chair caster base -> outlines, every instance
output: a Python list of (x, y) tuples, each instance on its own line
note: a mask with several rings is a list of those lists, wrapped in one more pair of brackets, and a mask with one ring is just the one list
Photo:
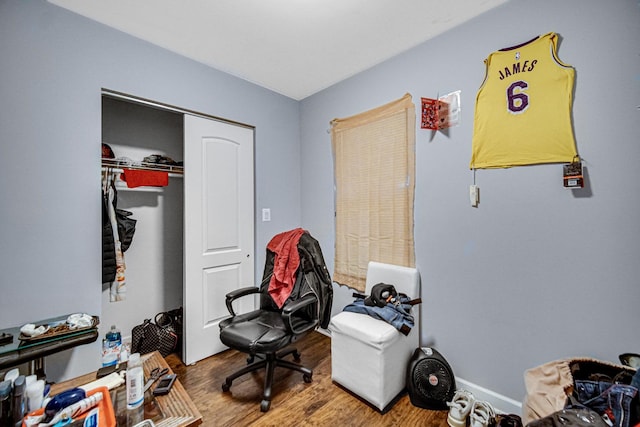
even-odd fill
[(270, 409), (270, 405), (272, 403), (268, 400), (262, 400), (262, 401), (260, 406), (261, 412), (266, 412)]

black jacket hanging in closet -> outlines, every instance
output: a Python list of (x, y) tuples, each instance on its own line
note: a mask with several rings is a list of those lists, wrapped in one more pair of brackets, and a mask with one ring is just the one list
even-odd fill
[(101, 198), (102, 198), (102, 283), (110, 283), (115, 280), (116, 272), (116, 257), (114, 237), (113, 231), (109, 217), (107, 205), (108, 201), (104, 193)]
[(103, 255), (102, 278), (102, 283), (109, 283), (115, 281), (117, 267), (116, 254), (116, 244), (114, 238), (113, 228), (109, 216), (109, 210), (113, 209), (115, 212), (120, 249), (124, 252), (130, 247), (135, 230), (137, 220), (131, 217), (132, 212), (116, 208), (117, 204), (117, 191), (111, 183), (114, 193), (113, 206), (110, 206), (109, 198), (108, 194), (103, 194), (102, 201), (103, 210), (102, 215), (102, 236)]
[(120, 209), (115, 209), (118, 230), (118, 234), (121, 246), (121, 250), (124, 252), (129, 248), (132, 242), (136, 224), (137, 220), (131, 217), (132, 213), (128, 211)]

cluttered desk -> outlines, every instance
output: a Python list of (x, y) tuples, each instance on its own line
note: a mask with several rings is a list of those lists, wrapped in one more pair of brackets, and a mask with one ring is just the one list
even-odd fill
[(183, 427), (194, 427), (202, 424), (202, 416), (182, 385), (176, 378), (169, 387), (163, 384), (163, 379), (174, 374), (162, 356), (157, 351), (141, 356), (146, 388), (144, 392), (143, 404), (137, 408), (127, 409), (127, 391), (123, 380), (117, 380), (122, 375), (118, 372), (122, 367), (115, 368), (114, 372), (97, 379), (97, 372), (93, 372), (68, 381), (56, 384), (51, 387), (51, 396), (79, 387), (89, 389), (95, 385), (104, 386), (109, 389), (109, 395), (113, 413), (106, 418), (114, 421), (115, 425), (107, 421), (106, 425), (128, 426)]
[[(15, 368), (7, 372), (0, 384), (0, 425), (20, 425), (20, 419), (23, 427), (40, 426), (92, 426), (97, 425), (109, 427), (121, 426), (150, 427), (193, 427), (202, 423), (202, 416), (159, 352), (142, 355), (132, 354), (127, 362), (113, 364), (77, 378), (55, 384), (45, 384), (44, 357), (57, 352), (95, 341), (98, 337), (97, 327), (99, 318), (85, 314), (73, 314), (6, 329), (0, 330), (0, 369), (29, 363), (29, 375), (23, 375)], [(133, 386), (137, 389), (134, 405), (132, 401)]]

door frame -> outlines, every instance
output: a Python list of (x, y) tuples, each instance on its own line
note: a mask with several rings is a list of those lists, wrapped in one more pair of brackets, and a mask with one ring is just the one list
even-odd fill
[(162, 110), (174, 112), (182, 114), (188, 114), (214, 120), (249, 128), (255, 130), (255, 126), (240, 122), (227, 119), (217, 116), (164, 103), (144, 98), (105, 88), (101, 88), (101, 95), (108, 96), (114, 98), (155, 108)]
[[(209, 114), (177, 106), (117, 91), (103, 87), (101, 90), (101, 96), (105, 96), (120, 100), (142, 105), (161, 110), (178, 113), (183, 115), (187, 114), (191, 115), (251, 129), (254, 133), (255, 139), (255, 126), (240, 122), (223, 118)], [(256, 195), (255, 191), (256, 185), (254, 172), (253, 177), (253, 192), (252, 196), (253, 200), (254, 211), (252, 216), (253, 220), (252, 249), (255, 256), (256, 251), (256, 217), (255, 213), (256, 199)], [(255, 173), (255, 153), (256, 145), (254, 139), (253, 150), (253, 163), (252, 168)], [(252, 257), (254, 277), (256, 270), (256, 256)], [(183, 273), (183, 281), (182, 292), (184, 305), (184, 270)], [(183, 336), (189, 332), (183, 329)], [(184, 321), (183, 328), (186, 328)]]

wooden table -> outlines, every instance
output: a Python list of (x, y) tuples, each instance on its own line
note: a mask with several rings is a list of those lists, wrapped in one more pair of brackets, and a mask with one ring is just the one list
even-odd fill
[[(188, 427), (197, 426), (202, 423), (202, 416), (180, 382), (176, 379), (169, 394), (162, 396), (156, 396), (152, 395), (153, 385), (145, 394), (145, 404), (137, 410), (126, 410), (126, 389), (124, 384), (110, 391), (118, 426), (132, 426), (144, 419), (152, 419), (157, 427)], [(67, 381), (52, 385), (51, 392), (52, 396), (65, 390), (89, 383), (96, 380), (96, 371)], [(151, 370), (157, 367), (161, 369), (167, 368), (170, 373), (174, 373), (158, 351), (142, 356), (145, 379), (149, 377)]]

